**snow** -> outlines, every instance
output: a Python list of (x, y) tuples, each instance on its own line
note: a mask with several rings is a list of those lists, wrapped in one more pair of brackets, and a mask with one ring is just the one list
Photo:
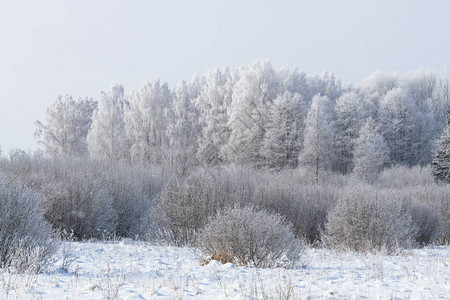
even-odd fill
[(68, 267), (68, 272), (58, 271), (58, 262), (49, 272), (42, 274), (15, 274), (0, 269), (0, 299), (190, 299), (288, 299), (336, 299), (450, 299), (450, 246), (431, 247), (423, 249), (405, 250), (394, 256), (348, 252), (341, 253), (323, 249), (307, 249), (305, 255), (305, 266), (296, 270), (276, 269), (261, 269), (237, 266), (230, 263), (223, 265), (217, 261), (201, 266), (201, 253), (194, 249), (156, 246), (152, 246), (146, 243), (126, 240), (115, 243), (68, 243), (77, 259)]

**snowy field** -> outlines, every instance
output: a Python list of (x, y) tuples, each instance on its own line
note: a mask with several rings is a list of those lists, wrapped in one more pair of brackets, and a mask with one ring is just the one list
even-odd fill
[(204, 266), (200, 266), (201, 256), (195, 249), (151, 246), (145, 243), (131, 242), (119, 243), (70, 243), (76, 259), (66, 272), (60, 270), (37, 275), (29, 274), (21, 275), (0, 271), (0, 299), (187, 299), (191, 298), (204, 299), (409, 299), (450, 299), (450, 247), (433, 247), (425, 249), (405, 251), (395, 256), (386, 256), (379, 254), (336, 253), (330, 250), (307, 249), (305, 256), (306, 267), (294, 270), (276, 269), (260, 269), (245, 267), (237, 267), (231, 264), (222, 265), (215, 260)]

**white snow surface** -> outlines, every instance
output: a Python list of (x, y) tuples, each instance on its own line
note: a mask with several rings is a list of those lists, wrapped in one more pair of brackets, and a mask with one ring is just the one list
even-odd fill
[(349, 252), (342, 253), (324, 249), (307, 249), (305, 253), (305, 266), (297, 269), (262, 269), (224, 264), (214, 261), (204, 266), (200, 265), (201, 253), (193, 248), (184, 248), (153, 246), (143, 242), (126, 242), (106, 243), (70, 243), (77, 258), (70, 266), (67, 272), (58, 271), (57, 264), (47, 272), (42, 274), (16, 274), (0, 269), (0, 299), (188, 299), (192, 298), (199, 299), (450, 299), (450, 246), (431, 247), (423, 249), (405, 250), (396, 255), (368, 254)]

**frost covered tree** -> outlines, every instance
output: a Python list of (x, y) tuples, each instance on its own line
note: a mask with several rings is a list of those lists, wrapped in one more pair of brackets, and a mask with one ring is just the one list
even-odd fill
[(167, 140), (166, 136), (167, 122), (164, 113), (171, 103), (171, 95), (167, 83), (162, 83), (157, 79), (147, 82), (140, 90), (132, 93), (128, 99), (130, 104), (128, 108), (124, 110), (126, 134), (131, 146), (130, 152), (131, 160), (136, 162), (161, 163), (163, 152), (167, 147)]
[(363, 97), (368, 98), (373, 100), (380, 99), (386, 95), (390, 91), (395, 88), (399, 86), (399, 77), (397, 73), (383, 73), (379, 71), (376, 71), (362, 82), (360, 89), (360, 92)]
[(323, 90), (322, 94), (326, 96), (331, 100), (334, 101), (338, 98), (339, 98), (342, 93), (341, 81), (335, 77), (334, 73), (329, 73), (325, 71), (322, 75), (321, 79), (323, 84)]
[(440, 138), (436, 143), (435, 148), (435, 154), (434, 158), (432, 162), (433, 170), (433, 174), (436, 180), (442, 182), (446, 183), (450, 183), (450, 109), (447, 112), (447, 125)]
[(179, 175), (186, 175), (190, 168), (198, 164), (197, 157), (197, 151), (198, 139), (201, 132), (198, 111), (195, 106), (193, 100), (198, 96), (200, 88), (200, 83), (198, 78), (194, 78), (191, 82), (181, 81), (177, 86), (175, 92), (172, 108), (166, 112), (168, 120), (167, 135), (169, 139), (169, 162), (171, 169), (176, 171)]
[(302, 135), (300, 123), (300, 110), (301, 96), (298, 94), (293, 94), (288, 91), (277, 97), (270, 108), (268, 114), (268, 119), (265, 126), (266, 129), (262, 144), (261, 153), (264, 158), (264, 164), (271, 168), (280, 170), (285, 167), (296, 167), (298, 163), (298, 157), (301, 145), (299, 136)]
[(354, 159), (354, 173), (360, 178), (367, 182), (372, 182), (388, 160), (388, 149), (382, 135), (378, 131), (378, 129), (374, 121), (370, 118), (360, 130), (359, 135), (355, 142)]
[(424, 113), (428, 111), (429, 107), (428, 101), (432, 98), (437, 84), (437, 79), (435, 74), (429, 71), (421, 69), (420, 70), (407, 74), (402, 82), (402, 86), (412, 101), (414, 101), (418, 107), (419, 110)]
[(432, 141), (438, 137), (442, 131), (445, 120), (444, 112), (446, 106), (445, 93), (446, 95), (445, 80), (437, 79), (436, 74), (423, 70), (419, 70), (401, 77), (393, 73), (383, 73), (377, 72), (365, 80), (359, 89), (360, 93), (367, 102), (372, 102), (372, 116), (380, 126), (380, 131), (383, 135), (390, 150), (390, 164), (401, 164), (410, 166), (418, 164), (423, 165), (430, 163), (432, 156)]
[(307, 78), (305, 73), (301, 72), (296, 68), (292, 70), (286, 68), (282, 68), (276, 72), (278, 78), (280, 91), (286, 91), (294, 94), (296, 93), (302, 95), (302, 99), (307, 98), (302, 94), (308, 94), (308, 87)]
[(223, 152), (225, 146), (229, 141), (230, 131), (227, 125), (229, 117), (227, 113), (231, 105), (233, 88), (236, 78), (236, 74), (226, 67), (222, 72), (218, 69), (206, 74), (205, 78), (205, 82), (199, 95), (195, 101), (195, 105), (198, 110), (201, 117), (201, 121), (204, 125), (199, 139), (198, 152), (198, 158), (200, 162), (209, 165), (214, 165), (225, 161), (226, 158)]
[(410, 101), (414, 103), (415, 107), (413, 119), (415, 120), (414, 139), (414, 148), (410, 150), (415, 154), (414, 164), (426, 165), (432, 160), (433, 148), (433, 141), (440, 135), (438, 129), (442, 127), (436, 123), (437, 119), (435, 114), (436, 110), (442, 110), (443, 108), (440, 101), (434, 97), (436, 95), (435, 90), (437, 86), (437, 79), (435, 74), (429, 71), (419, 70), (406, 75), (402, 83), (402, 87)]
[(435, 121), (436, 127), (436, 131), (438, 135), (445, 129), (446, 123), (447, 118), (446, 113), (450, 108), (450, 72), (448, 69), (443, 75), (438, 78), (435, 90), (434, 91), (432, 104), (430, 109)]
[(286, 92), (299, 96), (298, 101), (296, 104), (298, 111), (296, 111), (296, 121), (299, 128), (298, 142), (301, 150), (303, 143), (303, 135), (305, 126), (305, 122), (309, 108), (311, 104), (312, 99), (314, 95), (311, 95), (306, 74), (297, 70), (297, 69), (290, 70), (283, 68), (277, 71), (277, 75), (279, 83), (279, 94), (282, 94)]
[(321, 75), (315, 74), (306, 78), (306, 89), (300, 93), (307, 99), (309, 103), (315, 95), (319, 94), (327, 97), (333, 102), (340, 97), (343, 91), (340, 80), (335, 77), (334, 73), (330, 73), (325, 70)]
[(334, 156), (333, 149), (334, 139), (334, 135), (332, 115), (332, 103), (327, 96), (316, 95), (313, 99), (312, 104), (307, 116), (304, 137), (304, 144), (302, 152), (299, 159), (301, 164), (305, 165), (311, 168), (314, 172), (315, 183), (319, 183), (319, 172), (323, 169), (330, 169)]
[(228, 126), (231, 131), (229, 142), (227, 146), (226, 151), (229, 160), (245, 164), (256, 166), (263, 164), (263, 157), (260, 153), (264, 135), (266, 130), (265, 125), (268, 113), (268, 108), (273, 105), (273, 101), (276, 97), (278, 93), (278, 83), (276, 74), (269, 62), (265, 61), (257, 61), (248, 67), (239, 69), (239, 79), (234, 88), (232, 98), (232, 103), (229, 112), (229, 117)]
[(358, 132), (362, 125), (364, 119), (368, 113), (363, 111), (365, 108), (363, 100), (356, 92), (352, 91), (343, 94), (336, 102), (335, 109), (336, 119), (335, 123), (336, 137), (335, 141), (336, 163), (334, 169), (345, 174), (351, 171), (353, 160), (353, 154), (355, 141), (358, 135)]
[(127, 104), (124, 99), (124, 91), (123, 87), (119, 85), (115, 85), (108, 93), (102, 92), (98, 109), (94, 112), (92, 125), (88, 137), (88, 149), (91, 157), (113, 161), (129, 159), (129, 145), (127, 141), (125, 132), (124, 111), (125, 107)]
[(380, 112), (381, 131), (390, 150), (390, 164), (402, 164), (410, 166), (414, 165), (417, 162), (415, 154), (412, 150), (417, 149), (417, 142), (415, 132), (417, 119), (415, 118), (416, 112), (416, 105), (409, 99), (404, 90), (400, 88), (395, 88), (386, 94), (381, 101), (380, 106)]
[(44, 148), (44, 152), (49, 155), (57, 155), (82, 156), (87, 154), (87, 137), (92, 121), (93, 112), (97, 106), (97, 102), (87, 98), (75, 100), (70, 96), (60, 97), (47, 109), (46, 115), (47, 123), (46, 125), (39, 121), (34, 122), (36, 126), (35, 135), (40, 143)]

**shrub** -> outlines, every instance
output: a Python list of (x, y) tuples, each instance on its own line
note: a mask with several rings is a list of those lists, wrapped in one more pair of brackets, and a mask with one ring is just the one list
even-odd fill
[(175, 246), (191, 245), (195, 243), (197, 231), (206, 224), (208, 217), (216, 213), (216, 203), (208, 190), (212, 185), (201, 179), (207, 179), (202, 177), (193, 176), (185, 181), (172, 180), (162, 192), (154, 209), (154, 214), (155, 228), (150, 233), (151, 237), (156, 238)]
[(264, 210), (257, 211), (249, 207), (239, 208), (227, 209), (211, 219), (207, 225), (200, 232), (198, 238), (198, 245), (210, 258), (219, 260), (223, 262), (230, 262), (240, 265), (252, 265), (256, 267), (291, 267), (296, 265), (299, 261), (303, 248), (301, 240), (296, 238), (292, 230), (292, 224), (286, 223), (284, 218), (276, 214), (270, 214)]
[[(437, 238), (444, 244), (450, 242), (450, 185), (429, 184), (431, 185), (427, 185), (404, 189), (402, 191), (408, 199), (412, 199), (415, 205), (422, 204), (429, 207), (429, 210), (431, 214), (437, 213), (439, 220), (440, 233)], [(415, 219), (415, 214), (412, 212), (413, 219)], [(434, 217), (428, 219), (431, 221)]]
[(54, 238), (54, 234), (49, 223), (44, 219), (42, 205), (43, 199), (38, 193), (19, 185), (7, 183), (0, 181), (0, 264), (4, 267), (13, 267), (20, 272), (28, 270), (34, 272), (38, 272), (50, 262), (51, 258), (57, 249), (58, 244)]
[(433, 184), (434, 180), (433, 181), (432, 170), (430, 166), (420, 166), (408, 167), (399, 165), (395, 165), (390, 168), (384, 169), (380, 175), (378, 181), (378, 185), (385, 188), (397, 188), (404, 189), (417, 186), (423, 186)]
[(144, 167), (118, 163), (115, 164), (103, 166), (101, 177), (102, 188), (107, 190), (113, 199), (112, 206), (117, 215), (117, 224), (115, 232), (118, 236), (134, 238), (146, 232), (147, 228), (143, 228), (143, 223), (149, 214), (153, 214), (151, 210), (154, 204), (154, 200), (160, 192), (162, 186), (158, 168), (148, 165)]
[(407, 208), (408, 212), (411, 216), (411, 219), (414, 227), (417, 229), (415, 237), (415, 241), (418, 245), (423, 246), (427, 245), (431, 243), (439, 238), (441, 234), (441, 227), (439, 214), (434, 209), (427, 205), (421, 203), (413, 202), (407, 204)]
[(117, 215), (113, 207), (113, 199), (107, 190), (103, 189), (99, 181), (93, 178), (92, 175), (80, 173), (74, 170), (74, 171), (65, 175), (64, 178), (59, 178), (55, 181), (50, 181), (41, 187), (41, 192), (45, 198), (45, 216), (55, 228), (69, 232), (73, 232), (75, 238), (79, 239), (88, 238), (100, 238), (104, 235), (114, 231), (117, 223)]
[(395, 201), (394, 196), (388, 193), (378, 191), (368, 187), (354, 186), (344, 194), (334, 209), (328, 215), (322, 240), (326, 246), (343, 250), (348, 249), (359, 251), (379, 251), (384, 250), (391, 253), (399, 247), (406, 248), (412, 246), (416, 235), (416, 230), (410, 215), (403, 209), (401, 201)]
[(326, 218), (328, 212), (337, 200), (337, 190), (332, 186), (325, 187), (321, 186), (286, 184), (286, 179), (280, 176), (279, 180), (267, 180), (262, 186), (263, 191), (260, 196), (261, 202), (257, 204), (270, 212), (278, 213), (286, 218), (293, 226), (294, 233), (312, 244), (320, 242), (320, 229), (323, 228)]

